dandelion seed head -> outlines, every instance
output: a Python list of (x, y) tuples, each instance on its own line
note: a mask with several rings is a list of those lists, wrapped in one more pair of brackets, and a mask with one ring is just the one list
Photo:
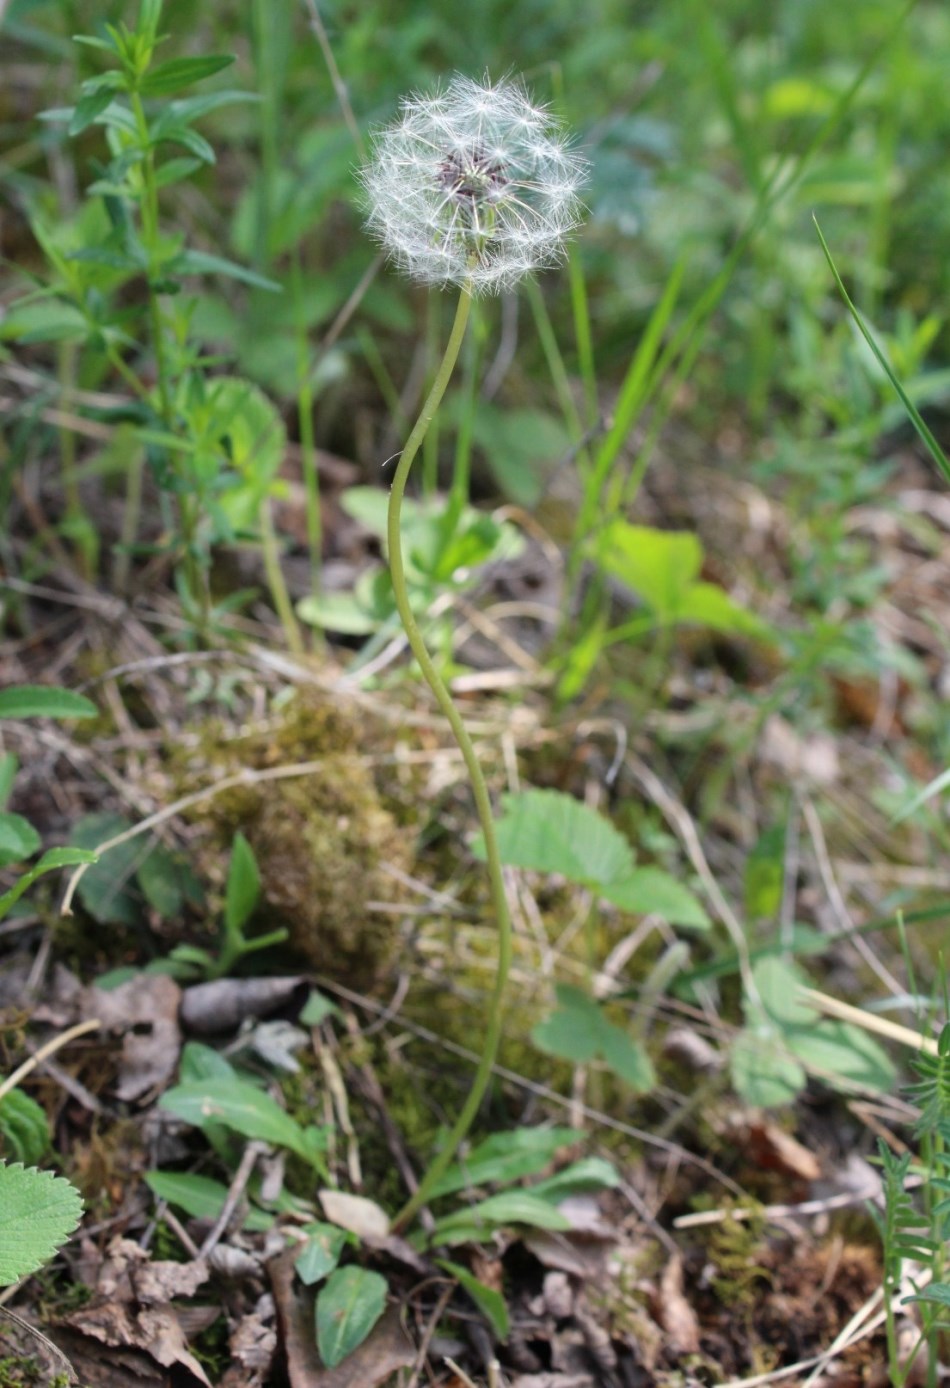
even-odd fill
[(557, 120), (543, 107), (532, 103), (521, 83), (507, 78), (495, 85), (458, 75), (432, 95), (413, 94), (403, 99), (398, 119), (375, 136), (373, 159), (361, 173), (367, 209), (367, 226), (401, 269), (420, 282), (443, 286), (470, 283), (476, 293), (493, 293), (509, 287), (524, 275), (553, 264), (563, 258), (565, 237), (580, 223), (582, 206), (579, 194), (585, 180), (586, 162), (569, 144)]

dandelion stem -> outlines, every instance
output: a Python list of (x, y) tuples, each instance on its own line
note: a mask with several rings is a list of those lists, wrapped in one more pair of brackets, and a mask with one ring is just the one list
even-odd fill
[(410, 647), (441, 710), (448, 721), (467, 768), (484, 837), (493, 904), (498, 928), (498, 949), (496, 978), (490, 1002), (481, 1057), (467, 1098), (441, 1150), (425, 1172), (417, 1190), (395, 1218), (393, 1228), (403, 1228), (427, 1202), (435, 1186), (453, 1160), (476, 1115), (487, 1088), (498, 1049), (502, 1024), (502, 1005), (512, 954), (511, 927), (489, 793), (471, 738), (445, 684), (429, 654), (409, 601), (401, 544), (400, 516), (405, 487), (411, 465), (443, 398), (459, 354), (471, 308), (472, 286), (463, 285), (448, 345), (428, 395), (399, 460), (392, 485), (388, 514), (388, 543), (390, 568), (396, 604)]

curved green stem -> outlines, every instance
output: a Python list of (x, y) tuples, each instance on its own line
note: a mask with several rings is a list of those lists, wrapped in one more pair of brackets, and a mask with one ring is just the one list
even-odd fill
[(482, 1053), (469, 1094), (440, 1152), (427, 1169), (415, 1193), (392, 1222), (396, 1230), (406, 1225), (427, 1201), (437, 1183), (452, 1162), (475, 1117), (489, 1083), (500, 1040), (502, 1025), (502, 1002), (511, 961), (512, 948), (511, 927), (489, 793), (470, 736), (446, 686), (428, 652), (409, 602), (401, 544), (400, 516), (403, 497), (410, 468), (442, 400), (460, 351), (471, 307), (471, 288), (467, 284), (462, 290), (448, 345), (429, 393), (401, 455), (393, 480), (388, 513), (388, 538), (389, 560), (395, 601), (410, 647), (443, 715), (447, 719), (464, 760), (469, 776), (484, 837), (493, 904), (498, 928), (498, 952), (496, 978), (490, 1001)]

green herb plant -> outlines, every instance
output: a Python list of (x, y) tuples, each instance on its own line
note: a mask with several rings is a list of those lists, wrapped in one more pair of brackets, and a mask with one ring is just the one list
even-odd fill
[[(383, 1247), (395, 1226), (390, 1216), (371, 1199), (338, 1190), (332, 1183), (326, 1159), (332, 1130), (300, 1125), (264, 1088), (259, 1077), (244, 1073), (211, 1048), (190, 1042), (183, 1051), (179, 1084), (164, 1094), (159, 1106), (182, 1121), (200, 1129), (228, 1170), (239, 1162), (240, 1139), (262, 1143), (299, 1157), (323, 1183), (317, 1207), (311, 1198), (282, 1193), (275, 1204), (265, 1202), (259, 1181), (252, 1175), (239, 1219), (247, 1230), (269, 1229), (278, 1213), (292, 1214), (298, 1222), (296, 1270), (303, 1284), (318, 1288), (315, 1314), (318, 1349), (327, 1368), (334, 1368), (367, 1337), (384, 1309), (388, 1285), (380, 1274), (343, 1259), (361, 1245)], [(577, 1145), (584, 1135), (571, 1128), (527, 1128), (489, 1137), (447, 1167), (430, 1189), (429, 1200), (440, 1209), (430, 1232), (414, 1231), (413, 1241), (419, 1249), (443, 1249), (485, 1239), (504, 1227), (517, 1226), (565, 1232), (572, 1226), (557, 1206), (571, 1195), (615, 1186), (620, 1178), (611, 1163), (593, 1156), (567, 1163), (552, 1176), (541, 1176), (558, 1154)], [(229, 1187), (211, 1177), (188, 1172), (151, 1171), (145, 1177), (153, 1193), (193, 1217), (214, 1221), (225, 1205)], [(503, 1296), (450, 1259), (440, 1258), (440, 1265), (452, 1275), (504, 1340), (511, 1324)], [(337, 1009), (314, 992), (300, 1019), (315, 1024), (330, 1019)], [(513, 1187), (530, 1177), (542, 1177), (525, 1189)]]
[[(923, 1050), (912, 1064), (920, 1078), (907, 1091), (921, 1110), (914, 1132), (921, 1153), (917, 1160), (911, 1151), (898, 1157), (882, 1139), (878, 1144), (882, 1179), (882, 1205), (869, 1207), (882, 1241), (884, 1266), (884, 1305), (890, 1378), (896, 1388), (921, 1380), (917, 1368), (919, 1356), (924, 1358), (923, 1381), (927, 1388), (936, 1388), (943, 1359), (942, 1348), (950, 1329), (950, 1023), (944, 1025), (938, 1038), (935, 1055)], [(919, 1315), (917, 1339), (902, 1350), (898, 1337), (898, 1318), (901, 1307), (912, 1305)], [(912, 1172), (918, 1177), (918, 1189), (912, 1195), (908, 1179)], [(902, 1295), (908, 1283), (915, 1289), (908, 1295)]]
[[(141, 454), (147, 459), (166, 506), (166, 538), (160, 542), (174, 562), (185, 617), (200, 636), (208, 636), (213, 624), (209, 573), (212, 546), (249, 535), (262, 541), (275, 604), (285, 624), (288, 642), (299, 651), (300, 641), (281, 577), (268, 510), (284, 442), (280, 415), (253, 384), (236, 377), (212, 378), (190, 330), (194, 304), (183, 291), (189, 278), (220, 275), (260, 289), (278, 289), (273, 282), (214, 253), (186, 246), (182, 235), (164, 230), (161, 213), (162, 191), (215, 162), (214, 149), (195, 127), (203, 115), (250, 96), (237, 90), (217, 90), (203, 96), (180, 98), (177, 93), (231, 65), (233, 57), (219, 53), (158, 61), (162, 0), (141, 0), (136, 26), (104, 24), (102, 35), (78, 35), (76, 43), (109, 63), (107, 70), (83, 81), (76, 106), (46, 112), (46, 120), (76, 138), (92, 126), (103, 128), (111, 157), (97, 168), (76, 218), (56, 224), (39, 204), (32, 209), (32, 229), (50, 267), (46, 281), (14, 303), (1, 331), (8, 341), (56, 343), (84, 350), (86, 379), (116, 375), (130, 393), (121, 415), (132, 424), (139, 456), (129, 467), (121, 562), (136, 543), (141, 507)], [(72, 471), (63, 480), (72, 520), (81, 512), (77, 478)], [(246, 595), (230, 595), (219, 607), (219, 618)]]

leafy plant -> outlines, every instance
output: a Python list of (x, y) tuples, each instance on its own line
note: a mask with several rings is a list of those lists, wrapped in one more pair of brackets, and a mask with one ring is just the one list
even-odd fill
[[(566, 793), (533, 789), (505, 796), (497, 828), (499, 854), (505, 864), (562, 877), (627, 913), (660, 915), (675, 925), (704, 932), (710, 928), (710, 919), (692, 892), (662, 868), (637, 866), (631, 843), (608, 820)], [(606, 1019), (599, 1003), (576, 987), (558, 984), (556, 992), (558, 1008), (531, 1033), (537, 1047), (574, 1063), (585, 1063), (599, 1056), (620, 1078), (640, 1092), (649, 1092), (656, 1080), (648, 1054), (627, 1031)], [(479, 856), (485, 852), (481, 838), (474, 840), (473, 851)], [(588, 916), (588, 931), (592, 932), (593, 918)]]
[(0, 1161), (0, 1286), (8, 1286), (35, 1271), (49, 1260), (78, 1224), (82, 1209), (82, 1197), (70, 1182), (52, 1173)]
[[(99, 715), (96, 706), (83, 696), (67, 690), (46, 686), (24, 685), (0, 689), (0, 719), (40, 717), (73, 718), (91, 718)], [(40, 836), (29, 821), (22, 816), (3, 809), (10, 794), (18, 768), (17, 759), (10, 753), (0, 754), (0, 868), (23, 864), (41, 848)], [(0, 920), (10, 912), (20, 898), (39, 877), (58, 869), (97, 861), (94, 854), (80, 848), (62, 847), (47, 850), (33, 866), (22, 873), (14, 885), (0, 895)]]
[(185, 979), (200, 977), (214, 979), (228, 975), (246, 957), (281, 943), (288, 938), (288, 930), (282, 927), (253, 938), (245, 936), (244, 928), (256, 908), (260, 894), (260, 876), (253, 850), (243, 834), (237, 831), (234, 839), (226, 886), (224, 911), (222, 920), (220, 944), (216, 955), (193, 945), (179, 945), (170, 953), (169, 960), (174, 976)]

